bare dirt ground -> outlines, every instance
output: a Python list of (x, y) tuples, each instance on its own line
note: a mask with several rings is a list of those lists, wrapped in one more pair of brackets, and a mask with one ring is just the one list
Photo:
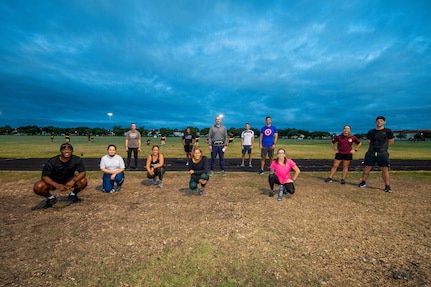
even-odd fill
[(100, 193), (100, 174), (90, 177), (88, 187), (80, 195), (82, 203), (68, 205), (61, 201), (52, 209), (33, 211), (29, 209), (43, 199), (32, 193), (32, 185), (40, 173), (35, 173), (34, 180), (27, 179), (3, 183), (0, 193), (2, 219), (0, 225), (1, 255), (0, 286), (254, 286), (431, 286), (431, 198), (429, 189), (431, 181), (429, 174), (409, 176), (402, 173), (391, 173), (393, 194), (384, 193), (382, 181), (378, 172), (371, 174), (367, 188), (358, 188), (360, 173), (350, 173), (346, 185), (322, 182), (327, 173), (302, 173), (296, 184), (296, 193), (285, 197), (281, 202), (260, 193), (268, 191), (267, 176), (260, 176), (254, 173), (228, 173), (225, 178), (216, 173), (209, 181), (206, 198), (188, 191), (188, 175), (183, 172), (166, 173), (163, 189), (152, 185), (141, 172), (127, 173), (123, 191), (113, 194)]

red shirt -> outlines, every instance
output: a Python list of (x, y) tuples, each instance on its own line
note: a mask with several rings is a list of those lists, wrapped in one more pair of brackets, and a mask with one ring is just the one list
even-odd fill
[(332, 140), (332, 143), (334, 143), (338, 142), (338, 146), (337, 149), (339, 154), (350, 154), (350, 152), (352, 149), (353, 142), (354, 143), (359, 144), (360, 142), (360, 140), (356, 137), (355, 136), (347, 137), (342, 134), (341, 134), (337, 136)]

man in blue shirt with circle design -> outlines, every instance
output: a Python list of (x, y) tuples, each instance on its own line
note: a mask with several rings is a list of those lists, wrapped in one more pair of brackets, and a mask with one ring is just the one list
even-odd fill
[(260, 131), (260, 138), (261, 160), (261, 167), (259, 171), (259, 175), (263, 175), (264, 174), (264, 170), (266, 158), (267, 155), (269, 157), (269, 161), (270, 165), (273, 160), (275, 146), (276, 146), (278, 138), (278, 131), (276, 127), (271, 124), (271, 117), (267, 116), (265, 122), (266, 120), (266, 124)]

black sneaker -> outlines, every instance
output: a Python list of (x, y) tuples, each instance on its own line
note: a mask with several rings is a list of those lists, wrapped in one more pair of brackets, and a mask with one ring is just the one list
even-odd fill
[(384, 191), (389, 193), (393, 192), (392, 191), (389, 185), (386, 185)]
[(327, 178), (326, 177), (325, 182), (332, 182), (332, 179), (331, 178)]
[(68, 199), (69, 200), (73, 202), (73, 203), (77, 203), (81, 202), (81, 199), (77, 197), (76, 193), (75, 195), (73, 195), (69, 194)]
[(271, 190), (268, 195), (269, 197), (273, 197), (274, 196), (274, 192), (275, 191)]
[(340, 182), (340, 184), (345, 184), (346, 183), (344, 179), (341, 179)]
[(57, 202), (57, 198), (53, 197), (55, 198), (47, 199), (44, 206), (43, 205), (43, 209), (45, 209), (53, 207), (53, 205)]
[(368, 187), (367, 186), (367, 185), (365, 181), (361, 181), (361, 182), (358, 186), (362, 188)]

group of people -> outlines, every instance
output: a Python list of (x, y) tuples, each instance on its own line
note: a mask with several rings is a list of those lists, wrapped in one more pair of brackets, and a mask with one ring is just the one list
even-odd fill
[[(68, 192), (68, 199), (75, 203), (82, 201), (77, 194), (87, 186), (85, 166), (81, 158), (73, 154), (73, 148), (69, 141), (60, 146), (60, 154), (48, 160), (43, 166), (41, 179), (35, 183), (33, 188), (35, 193), (46, 198), (44, 208), (52, 207), (57, 201), (56, 196), (50, 193), (54, 190)], [(215, 124), (209, 129), (208, 144), (211, 155), (210, 166), (202, 150), (196, 143), (188, 128), (182, 140), (187, 157), (187, 165), (190, 176), (189, 188), (205, 197), (205, 186), (213, 174), (216, 157), (219, 157), (221, 175), (225, 177), (224, 154), (228, 146), (227, 128), (221, 124), (221, 117), (217, 116), (215, 120)], [(277, 128), (271, 124), (271, 119), (268, 115), (265, 120), (266, 125), (260, 131), (259, 145), (261, 152), (261, 163), (259, 174), (263, 175), (267, 155), (269, 157), (270, 171), (268, 178), (270, 189), (269, 196), (273, 197), (275, 193), (274, 188), (275, 184), (279, 185), (278, 196), (278, 201), (282, 200), (284, 194), (295, 192), (294, 182), (298, 177), (301, 171), (293, 160), (287, 157), (285, 149), (279, 147), (274, 161), (274, 153), (278, 138)], [(102, 191), (109, 193), (120, 191), (124, 182), (124, 170), (130, 166), (132, 152), (135, 159), (133, 169), (137, 167), (137, 155), (141, 148), (141, 140), (140, 133), (136, 129), (136, 124), (131, 124), (131, 130), (127, 132), (125, 142), (128, 157), (126, 163), (121, 156), (117, 154), (117, 147), (111, 143), (108, 147), (106, 155), (101, 158), (100, 169), (103, 173), (102, 180)], [(359, 187), (367, 187), (366, 181), (373, 166), (377, 163), (381, 170), (386, 192), (392, 192), (389, 183), (389, 159), (388, 146), (394, 143), (394, 135), (391, 129), (385, 128), (386, 118), (379, 115), (376, 119), (376, 127), (367, 133), (367, 142), (369, 146), (364, 159), (364, 170)], [(350, 126), (345, 125), (340, 135), (335, 136), (331, 142), (331, 147), (336, 156), (329, 176), (324, 182), (332, 182), (339, 165), (343, 162), (342, 176), (339, 183), (344, 184), (353, 155), (361, 148), (362, 144), (358, 138), (352, 135)], [(146, 165), (147, 176), (158, 187), (163, 187), (163, 178), (165, 171), (164, 156), (160, 152), (159, 146), (153, 145), (151, 154), (147, 156)], [(245, 166), (245, 155), (249, 154), (249, 167), (252, 167), (252, 151), (254, 143), (254, 133), (247, 122), (241, 136), (242, 159), (241, 166)], [(357, 144), (353, 149), (353, 143)], [(294, 174), (290, 175), (293, 169)]]

